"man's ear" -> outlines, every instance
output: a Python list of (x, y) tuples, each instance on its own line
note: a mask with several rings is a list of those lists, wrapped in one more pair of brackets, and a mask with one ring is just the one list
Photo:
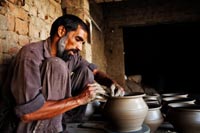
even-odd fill
[(62, 25), (58, 27), (58, 29), (57, 33), (59, 37), (63, 37), (66, 33), (66, 30), (64, 26)]

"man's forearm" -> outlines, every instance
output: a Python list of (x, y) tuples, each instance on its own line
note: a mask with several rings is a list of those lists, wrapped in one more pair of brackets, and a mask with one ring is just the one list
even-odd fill
[(63, 99), (65, 100), (55, 101), (46, 101), (42, 107), (38, 110), (34, 112), (27, 114), (26, 114), (21, 117), (22, 121), (27, 122), (37, 120), (42, 120), (51, 118), (63, 113), (77, 107), (81, 105), (79, 101), (76, 97), (70, 97), (72, 98)]

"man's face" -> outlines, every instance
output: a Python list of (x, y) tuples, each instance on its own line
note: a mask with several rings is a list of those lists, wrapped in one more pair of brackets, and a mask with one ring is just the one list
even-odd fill
[(66, 36), (62, 37), (59, 42), (59, 43), (63, 43), (64, 40), (65, 46), (65, 50), (69, 52), (68, 53), (69, 55), (73, 55), (79, 51), (82, 51), (82, 45), (86, 42), (87, 38), (87, 32), (82, 29), (81, 26), (78, 26), (77, 30), (76, 31), (72, 31), (68, 32)]

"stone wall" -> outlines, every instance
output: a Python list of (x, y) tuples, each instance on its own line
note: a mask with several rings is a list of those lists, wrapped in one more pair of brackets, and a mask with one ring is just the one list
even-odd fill
[(2, 0), (0, 4), (0, 87), (4, 80), (8, 65), (11, 59), (19, 50), (22, 46), (30, 42), (37, 41), (43, 39), (44, 39), (49, 36), (49, 33), (52, 22), (59, 16), (62, 15), (61, 2), (60, 0), (25, 0), (25, 3), (22, 3), (22, 0)]

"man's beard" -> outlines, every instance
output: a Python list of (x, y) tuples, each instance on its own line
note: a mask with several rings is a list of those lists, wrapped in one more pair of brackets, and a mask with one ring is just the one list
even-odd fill
[(57, 56), (61, 58), (66, 61), (70, 60), (71, 59), (73, 55), (70, 53), (73, 52), (73, 54), (79, 54), (79, 50), (77, 49), (73, 49), (65, 50), (66, 41), (67, 39), (67, 35), (66, 35), (60, 39), (58, 43), (57, 50)]
[(65, 51), (65, 47), (66, 43), (65, 43), (67, 39), (67, 35), (66, 35), (60, 39), (57, 46), (57, 56), (62, 58), (64, 51)]

